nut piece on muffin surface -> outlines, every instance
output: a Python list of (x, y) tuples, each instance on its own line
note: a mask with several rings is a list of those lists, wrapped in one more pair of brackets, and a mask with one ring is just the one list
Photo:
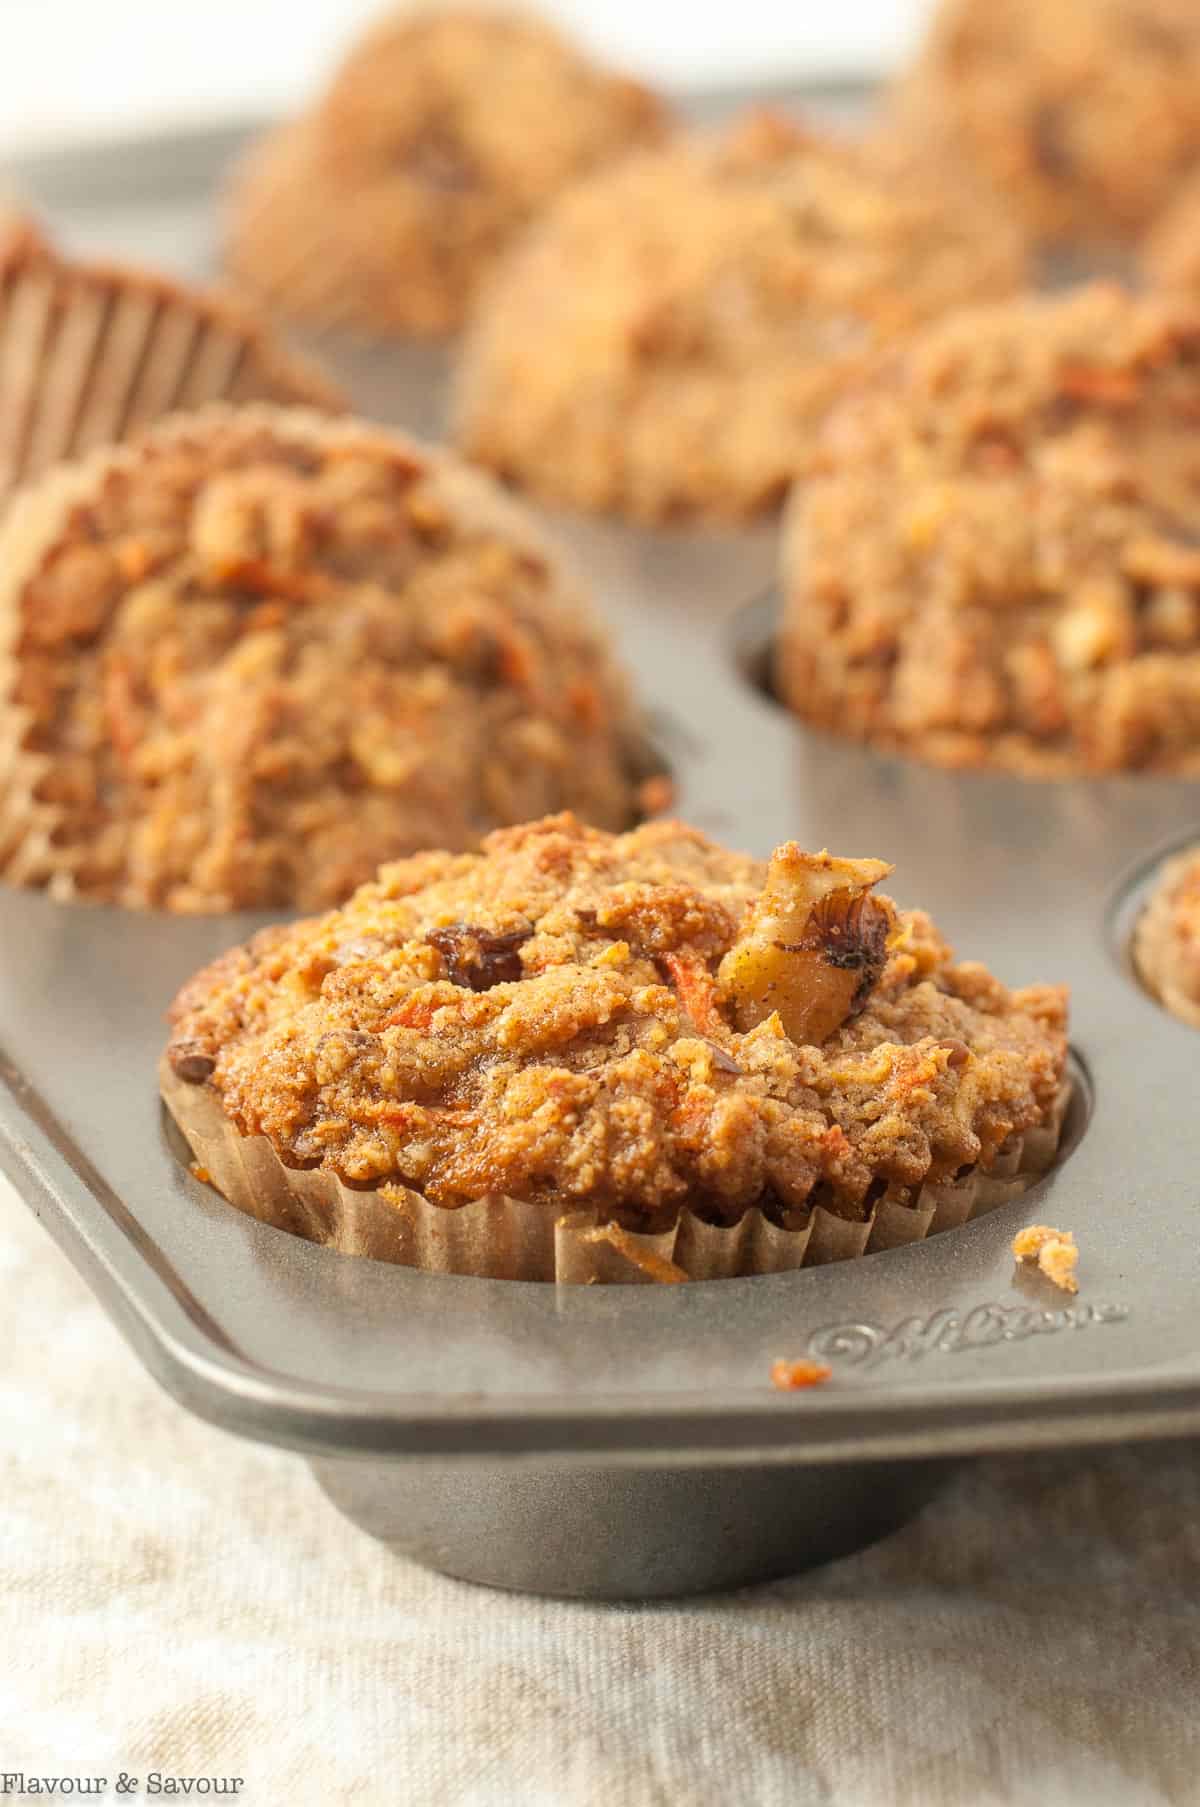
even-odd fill
[(461, 326), (480, 283), (511, 239), (565, 186), (636, 145), (656, 141), (668, 130), (667, 108), (647, 87), (593, 63), (549, 26), (526, 14), (500, 7), (404, 6), (382, 19), (350, 53), (324, 95), (309, 111), (254, 146), (236, 176), (230, 200), (227, 258), (232, 273), (286, 314), (319, 326), (343, 327), (373, 335), (443, 334)]
[(941, 0), (923, 50), (899, 86), (893, 108), (897, 132), (937, 147), (948, 164), (965, 163), (991, 182), (1039, 241), (1102, 248), (1129, 244), (1143, 233), (1189, 172), (1200, 167), (1200, 13), (1192, 0)]
[(996, 766), (1034, 777), (1120, 770), (1200, 770), (1200, 485), (1195, 456), (1195, 423), (1200, 414), (1200, 307), (1176, 299), (1142, 298), (1101, 284), (1075, 292), (966, 309), (912, 337), (829, 421), (819, 479), (795, 496), (783, 552), (784, 611), (776, 658), (781, 697), (812, 724), (942, 764)]
[(1134, 930), (1133, 947), (1134, 961), (1142, 981), (1170, 1013), (1200, 1029), (1200, 846), (1196, 846), (1165, 863)]
[(655, 522), (693, 518), (738, 522), (776, 506), (805, 462), (820, 416), (881, 344), (956, 303), (1014, 292), (1024, 279), (1024, 251), (1001, 220), (957, 204), (949, 178), (897, 180), (869, 154), (769, 113), (756, 113), (719, 132), (689, 135), (602, 172), (563, 197), (523, 239), (489, 285), (465, 342), (456, 398), (456, 433), (467, 454), (553, 502)]
[(0, 775), (0, 876), (65, 896), (175, 911), (332, 905), (389, 859), (425, 846), (472, 847), (492, 827), (565, 806), (607, 827), (625, 827), (637, 812), (625, 754), (632, 716), (624, 682), (565, 570), (520, 509), (453, 457), (353, 421), (264, 407), (181, 416), (130, 446), (106, 451), (27, 490), (0, 534), (0, 672), (9, 711)]
[[(1066, 999), (1062, 988), (1038, 985), (1010, 992), (980, 964), (958, 963), (926, 915), (878, 902), (888, 927), (885, 959), (853, 966), (870, 980), (820, 1018), (821, 1042), (792, 1039), (776, 1010), (743, 1029), (725, 964), (767, 921), (760, 899), (790, 887), (803, 860), (827, 871), (841, 863), (785, 845), (769, 865), (725, 850), (680, 822), (653, 822), (616, 837), (562, 816), (492, 833), (477, 854), (427, 853), (387, 867), (336, 913), (264, 932), (197, 975), (176, 998), (165, 1068), (187, 1133), (187, 1092), (204, 1087), (237, 1138), (265, 1138), (285, 1170), (322, 1169), (347, 1186), (451, 1209), (500, 1194), (560, 1213), (583, 1209), (635, 1231), (663, 1230), (687, 1210), (710, 1224), (733, 1225), (753, 1206), (786, 1230), (805, 1224), (817, 1203), (851, 1223), (868, 1220), (882, 1196), (913, 1205), (925, 1185), (988, 1169), (1015, 1136), (1052, 1119), (1064, 1076)], [(799, 935), (795, 992), (822, 993), (821, 957), (840, 976), (848, 941), (822, 920), (821, 897), (785, 926)], [(848, 862), (875, 882), (880, 862)]]

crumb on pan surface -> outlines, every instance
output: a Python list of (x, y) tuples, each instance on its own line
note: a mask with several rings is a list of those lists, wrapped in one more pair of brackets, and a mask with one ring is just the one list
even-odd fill
[(287, 313), (318, 323), (378, 333), (445, 333), (461, 325), (481, 279), (510, 240), (560, 189), (603, 162), (664, 135), (668, 121), (665, 105), (642, 84), (598, 66), (538, 19), (502, 8), (404, 7), (376, 25), (354, 49), (317, 105), (254, 146), (236, 175), (230, 199), (227, 257), (232, 272)]
[(881, 342), (955, 303), (1014, 291), (1024, 276), (1023, 250), (1001, 221), (956, 203), (952, 182), (876, 168), (868, 155), (771, 113), (755, 113), (720, 132), (689, 135), (602, 172), (561, 198), (507, 259), (484, 295), (465, 343), (456, 398), (457, 434), (469, 453), (507, 478), (557, 501), (657, 522), (692, 516), (739, 520), (776, 506), (804, 461), (823, 410)]
[(335, 903), (389, 858), (429, 845), (471, 847), (491, 827), (567, 805), (608, 827), (627, 826), (635, 811), (624, 742), (631, 718), (624, 682), (563, 568), (521, 511), (456, 459), (370, 427), (291, 411), (218, 409), (182, 420), (27, 493), (0, 541), (0, 646), (19, 743), (0, 763), (0, 871), (12, 882), (39, 883), (92, 899), (181, 911)]
[[(350, 1186), (408, 1186), (436, 1205), (454, 1206), (495, 1193), (565, 1208), (586, 1207), (634, 1230), (669, 1227), (684, 1206), (710, 1223), (734, 1223), (754, 1204), (785, 1229), (803, 1221), (817, 1202), (850, 1221), (863, 1221), (883, 1193), (909, 1201), (926, 1181), (988, 1168), (1007, 1138), (1050, 1117), (1064, 1072), (1066, 999), (1061, 987), (1037, 985), (1010, 992), (978, 963), (957, 963), (927, 916), (877, 901), (889, 924), (887, 961), (875, 967), (872, 936), (863, 926), (871, 988), (847, 1000), (840, 988), (847, 961), (858, 959), (841, 917), (820, 908), (831, 858), (782, 847), (770, 866), (724, 850), (683, 824), (659, 821), (615, 837), (562, 816), (492, 833), (479, 854), (427, 853), (388, 867), (337, 913), (265, 932), (195, 976), (174, 1001), (168, 1063), (179, 1079), (210, 1086), (242, 1136), (265, 1135), (288, 1167), (325, 1167)], [(842, 1017), (818, 1046), (791, 1040), (776, 1009), (740, 1029), (721, 963), (763, 928), (756, 900), (790, 882), (816, 900), (796, 955), (813, 991), (842, 997)]]
[(1200, 847), (1194, 847), (1164, 864), (1134, 931), (1133, 953), (1138, 972), (1146, 985), (1173, 1015), (1200, 1028)]
[(1027, 298), (959, 312), (913, 337), (828, 422), (821, 477), (794, 498), (783, 551), (784, 610), (776, 665), (781, 694), (811, 723), (950, 765), (999, 765), (1031, 776), (1130, 769), (1200, 769), (1200, 472), (1195, 449), (1200, 406), (1200, 306), (1097, 285), (1064, 296)]
[(1014, 1258), (1022, 1264), (1033, 1265), (1059, 1289), (1071, 1293), (1078, 1293), (1078, 1282), (1075, 1271), (1078, 1263), (1079, 1253), (1072, 1232), (1044, 1225), (1028, 1226), (1016, 1234), (1011, 1245)]
[(947, 163), (967, 161), (984, 173), (1040, 238), (1103, 245), (1134, 240), (1147, 226), (1186, 173), (1200, 164), (1200, 15), (1193, 0), (941, 0), (922, 52), (899, 86), (893, 106), (899, 130), (937, 142)]
[(824, 1384), (831, 1376), (832, 1370), (828, 1365), (810, 1360), (790, 1360), (778, 1357), (772, 1364), (770, 1375), (772, 1384), (781, 1391), (803, 1390)]

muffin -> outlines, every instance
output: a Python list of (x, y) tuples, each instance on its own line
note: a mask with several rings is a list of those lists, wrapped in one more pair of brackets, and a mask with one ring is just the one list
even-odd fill
[(631, 1277), (674, 1278), (796, 1266), (919, 1238), (1024, 1185), (1053, 1159), (1064, 1085), (1066, 994), (1052, 985), (1009, 991), (977, 963), (958, 964), (929, 919), (874, 895), (890, 866), (779, 847), (768, 865), (724, 850), (681, 822), (655, 822), (614, 837), (564, 815), (490, 834), (477, 854), (430, 853), (386, 867), (338, 912), (263, 932), (197, 975), (176, 998), (162, 1076), (165, 1099), (204, 1170), (237, 1206), (330, 1245), (408, 1264), (528, 1278), (593, 1278), (616, 1255)]
[(1200, 176), (1184, 183), (1155, 223), (1143, 246), (1142, 267), (1146, 280), (1153, 286), (1200, 296)]
[(1200, 1028), (1200, 847), (1195, 847), (1165, 863), (1134, 932), (1134, 961), (1144, 983), (1172, 1014), (1192, 1025)]
[(26, 492), (0, 534), (0, 869), (9, 882), (49, 886), (55, 894), (178, 912), (334, 904), (375, 871), (381, 860), (431, 846), (470, 848), (491, 827), (565, 805), (609, 828), (628, 825), (636, 804), (626, 753), (632, 719), (623, 681), (566, 572), (521, 512), (451, 456), (352, 421), (263, 407), (180, 416), (126, 448), (110, 449)]
[(948, 163), (963, 161), (988, 178), (1039, 240), (1097, 247), (1128, 244), (1143, 232), (1183, 177), (1200, 163), (1200, 13), (1192, 0), (957, 0), (942, 0), (922, 53), (899, 89), (894, 109), (898, 131), (937, 145)]
[(794, 499), (783, 547), (784, 607), (777, 662), (779, 692), (808, 722), (941, 764), (1003, 767), (1027, 776), (1200, 768), (1200, 476), (1194, 435), (1200, 411), (1200, 308), (1098, 285), (1065, 296), (1028, 298), (959, 313), (913, 337), (828, 424), (821, 477)]
[(254, 313), (224, 298), (140, 269), (75, 262), (60, 255), (35, 224), (18, 219), (7, 225), (0, 209), (0, 499), (60, 461), (124, 439), (166, 414), (219, 400), (297, 403), (336, 412), (345, 406), (344, 398), (316, 367), (290, 353)]
[(286, 313), (321, 326), (352, 328), (373, 335), (447, 333), (461, 325), (483, 278), (511, 238), (560, 190), (604, 161), (663, 136), (668, 118), (663, 104), (640, 84), (596, 65), (544, 23), (503, 9), (405, 6), (378, 24), (350, 55), (319, 104), (254, 147), (234, 180), (226, 255), (233, 274)]
[(740, 522), (778, 504), (805, 457), (822, 412), (881, 343), (959, 300), (1008, 293), (1024, 274), (1020, 246), (993, 216), (955, 208), (928, 183), (895, 183), (865, 155), (768, 113), (747, 116), (722, 133), (692, 136), (607, 170), (562, 198), (508, 259), (482, 303), (465, 345), (456, 407), (458, 438), (469, 455), (554, 502), (656, 522), (691, 517)]

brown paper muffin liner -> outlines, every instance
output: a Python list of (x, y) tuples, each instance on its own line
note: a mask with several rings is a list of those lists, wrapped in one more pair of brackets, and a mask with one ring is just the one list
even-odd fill
[(327, 1171), (288, 1169), (266, 1137), (241, 1135), (226, 1115), (214, 1087), (180, 1080), (164, 1058), (160, 1066), (161, 1096), (203, 1175), (232, 1204), (247, 1215), (344, 1254), (362, 1255), (429, 1272), (573, 1284), (677, 1282), (765, 1274), (854, 1258), (956, 1228), (1031, 1187), (1053, 1164), (1070, 1098), (1070, 1083), (1065, 1081), (1047, 1124), (1008, 1139), (988, 1172), (921, 1187), (914, 1204), (885, 1194), (864, 1222), (849, 1222), (816, 1205), (803, 1227), (788, 1230), (771, 1223), (756, 1206), (730, 1227), (710, 1224), (684, 1209), (673, 1228), (659, 1233), (637, 1233), (574, 1209), (558, 1215), (553, 1208), (496, 1194), (454, 1209), (440, 1208), (404, 1186), (351, 1189)]
[[(134, 467), (137, 447), (105, 444), (75, 462), (58, 465), (21, 493), (20, 505), (5, 511), (0, 497), (0, 879), (16, 885), (44, 888), (61, 902), (77, 897), (74, 869), (81, 851), (57, 844), (58, 810), (37, 795), (50, 760), (27, 745), (31, 724), (30, 711), (13, 705), (24, 592), (74, 511), (97, 494), (111, 473)], [(445, 506), (471, 518), (480, 531), (497, 533), (553, 566), (560, 577), (559, 607), (582, 609), (583, 590), (573, 564), (541, 530), (525, 508), (483, 474), (442, 449), (416, 441), (397, 429), (383, 428), (348, 416), (268, 403), (230, 404), (214, 401), (196, 413), (176, 413), (153, 428), (154, 444), (169, 444), (223, 419), (284, 434), (290, 440), (320, 448), (383, 437), (392, 448), (406, 449), (435, 477)], [(625, 738), (632, 784), (643, 784), (663, 769), (643, 733), (643, 724), (631, 715)], [(0, 379), (0, 419), (5, 411)]]
[(219, 400), (291, 402), (331, 412), (345, 411), (348, 402), (317, 368), (291, 353), (252, 312), (218, 294), (189, 289), (142, 270), (67, 262), (33, 232), (0, 234), (0, 507), (10, 492), (60, 462), (124, 440), (162, 416)]

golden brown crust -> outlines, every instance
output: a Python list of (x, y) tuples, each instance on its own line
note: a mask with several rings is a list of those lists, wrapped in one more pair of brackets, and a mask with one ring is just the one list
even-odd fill
[(1142, 269), (1147, 280), (1153, 286), (1186, 294), (1193, 298), (1200, 296), (1200, 174), (1182, 183), (1155, 223), (1144, 244), (1142, 254)]
[(666, 108), (644, 86), (594, 65), (545, 24), (499, 8), (407, 7), (379, 23), (352, 52), (317, 107), (256, 145), (234, 181), (227, 258), (234, 274), (284, 312), (322, 325), (355, 327), (371, 334), (445, 333), (461, 324), (483, 277), (512, 237), (566, 184), (637, 144), (655, 141), (667, 128)]
[(428, 845), (472, 846), (491, 825), (568, 803), (612, 827), (630, 821), (634, 802), (622, 744), (631, 720), (623, 684), (563, 568), (519, 510), (453, 458), (358, 423), (263, 407), (188, 416), (29, 493), (0, 540), (0, 620), (17, 745), (0, 758), (0, 866), (9, 879), (137, 907), (200, 910), (334, 903), (388, 858)]
[(616, 838), (561, 816), (492, 834), (479, 855), (426, 854), (387, 868), (339, 913), (268, 932), (196, 976), (175, 1001), (169, 1060), (178, 1078), (210, 1088), (243, 1137), (265, 1136), (289, 1167), (322, 1167), (352, 1186), (408, 1186), (436, 1205), (452, 1206), (493, 1194), (588, 1209), (638, 1230), (663, 1227), (685, 1206), (710, 1222), (733, 1223), (755, 1205), (784, 1226), (805, 1221), (814, 1203), (861, 1221), (884, 1189), (911, 1200), (925, 1182), (989, 1167), (1005, 1139), (1048, 1118), (1059, 1090), (1065, 1059), (1065, 995), (1050, 986), (1009, 992), (979, 965), (958, 964), (924, 915), (903, 914), (884, 973), (860, 1011), (818, 1047), (791, 1042), (776, 1015), (740, 1033), (717, 975), (767, 874), (760, 863), (724, 851), (681, 823), (654, 823)]
[(1135, 927), (1133, 951), (1135, 962), (1142, 980), (1172, 1014), (1200, 1028), (1200, 848), (1193, 848), (1168, 861), (1161, 870), (1150, 897)]
[(942, 0), (921, 56), (900, 87), (894, 109), (900, 134), (932, 144), (948, 165), (965, 162), (987, 177), (1039, 238), (1099, 245), (1131, 241), (1142, 233), (1200, 157), (1200, 16), (1192, 0)]
[(958, 301), (1011, 292), (1024, 271), (1021, 248), (1003, 227), (952, 204), (943, 181), (895, 180), (875, 159), (771, 114), (755, 114), (720, 133), (694, 135), (604, 172), (563, 197), (512, 255), (487, 291), (465, 346), (456, 410), (458, 436), (470, 455), (553, 501), (655, 521), (693, 516), (740, 520), (777, 505), (808, 454), (812, 435), (825, 408), (880, 343)]
[(960, 313), (912, 338), (829, 423), (822, 478), (796, 497), (784, 550), (785, 609), (777, 672), (783, 697), (812, 723), (949, 765), (1000, 765), (1026, 775), (1200, 767), (1200, 495), (1190, 477), (1200, 399), (1200, 310), (1184, 302), (1137, 298), (1099, 286), (1058, 297), (1033, 298)]

